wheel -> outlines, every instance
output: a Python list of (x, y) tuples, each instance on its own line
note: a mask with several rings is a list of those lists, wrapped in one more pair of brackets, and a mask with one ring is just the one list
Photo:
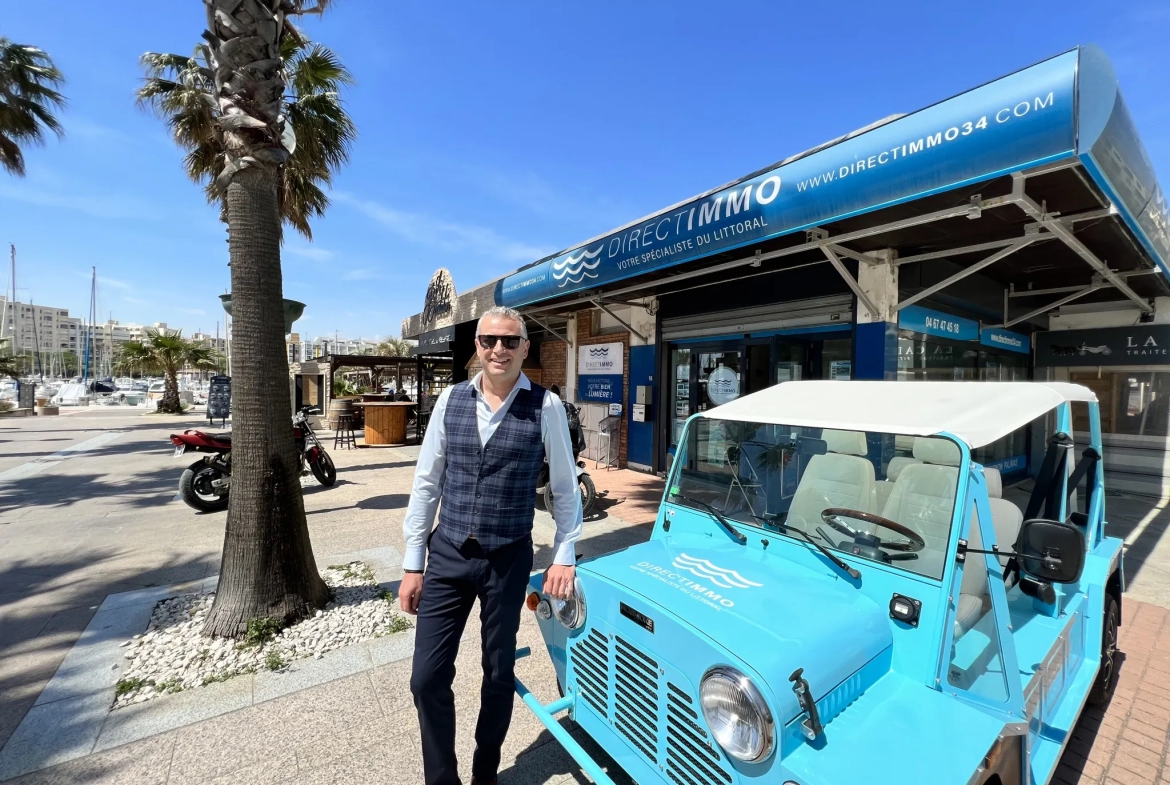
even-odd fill
[(596, 489), (593, 481), (588, 474), (582, 474), (579, 478), (579, 483), (581, 494), (582, 513), (583, 517), (589, 515), (596, 501)]
[(1116, 685), (1117, 648), (1119, 620), (1119, 610), (1116, 598), (1111, 594), (1106, 594), (1105, 606), (1103, 616), (1102, 649), (1100, 668), (1088, 698), (1090, 704), (1099, 705), (1108, 702), (1112, 695)]
[(311, 471), (320, 484), (327, 487), (332, 486), (336, 480), (336, 469), (334, 464), (324, 449), (320, 449), (318, 455), (318, 459), (310, 464)]
[(226, 477), (219, 468), (200, 461), (186, 468), (180, 478), (179, 490), (180, 496), (187, 505), (201, 512), (215, 512), (227, 509), (229, 502), (228, 492), (218, 496), (210, 483)]

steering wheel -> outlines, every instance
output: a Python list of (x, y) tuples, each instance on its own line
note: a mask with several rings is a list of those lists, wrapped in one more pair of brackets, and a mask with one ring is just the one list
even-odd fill
[[(926, 542), (918, 533), (903, 525), (876, 514), (847, 508), (827, 508), (821, 512), (822, 520), (833, 528), (842, 533), (855, 538), (859, 537), (876, 539), (878, 547), (895, 551), (916, 552), (923, 550)], [(888, 529), (906, 537), (909, 542), (884, 542), (879, 538), (853, 528), (839, 519), (839, 517), (848, 517)]]

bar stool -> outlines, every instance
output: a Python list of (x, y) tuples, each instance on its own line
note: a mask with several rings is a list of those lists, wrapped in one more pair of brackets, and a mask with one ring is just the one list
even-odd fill
[(334, 449), (356, 449), (356, 444), (353, 426), (353, 415), (349, 414), (339, 414), (335, 431), (334, 444)]

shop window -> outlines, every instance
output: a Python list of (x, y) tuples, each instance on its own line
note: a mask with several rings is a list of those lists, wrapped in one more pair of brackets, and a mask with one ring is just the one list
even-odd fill
[[(628, 329), (607, 313), (599, 309), (591, 311), (591, 325), (590, 336), (596, 336), (627, 333)], [(630, 319), (630, 308), (620, 309), (614, 308), (615, 312), (629, 323)]]
[[(1069, 381), (1089, 387), (1097, 396), (1100, 404), (1102, 432), (1138, 436), (1167, 437), (1170, 433), (1170, 372), (1149, 371), (1070, 372)], [(1086, 409), (1077, 406), (1074, 410), (1074, 431), (1087, 433), (1089, 426)]]

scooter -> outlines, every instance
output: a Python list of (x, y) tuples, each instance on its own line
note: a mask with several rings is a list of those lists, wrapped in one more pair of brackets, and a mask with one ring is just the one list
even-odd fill
[[(231, 472), (231, 450), (232, 442), (230, 433), (209, 434), (196, 430), (187, 430), (180, 434), (171, 434), (170, 441), (175, 447), (174, 457), (179, 457), (189, 452), (209, 453), (185, 469), (180, 479), (179, 494), (183, 501), (194, 509), (205, 512), (221, 511), (228, 508)], [(336, 482), (336, 467), (316, 436), (308, 420), (308, 415), (320, 413), (318, 409), (306, 407), (297, 412), (293, 419), (293, 432), (298, 454), (298, 470), (302, 475), (307, 473), (305, 464), (320, 484), (328, 488)]]
[[(574, 453), (575, 465), (581, 497), (582, 513), (583, 517), (587, 517), (591, 512), (596, 500), (596, 490), (593, 480), (586, 471), (585, 461), (576, 459), (577, 455)], [(546, 511), (552, 513), (554, 500), (551, 486), (549, 465), (546, 459), (541, 469), (537, 484), (538, 489), (543, 486), (543, 500)]]
[[(562, 402), (565, 407), (568, 420), (574, 461), (581, 495), (582, 515), (588, 517), (596, 501), (596, 489), (593, 481), (586, 471), (585, 461), (577, 459), (585, 446), (585, 438), (580, 426), (580, 412), (572, 403)], [(537, 483), (537, 489), (543, 488), (543, 501), (546, 510), (551, 513), (553, 509), (553, 496), (550, 481), (550, 470), (547, 458), (541, 468)]]

